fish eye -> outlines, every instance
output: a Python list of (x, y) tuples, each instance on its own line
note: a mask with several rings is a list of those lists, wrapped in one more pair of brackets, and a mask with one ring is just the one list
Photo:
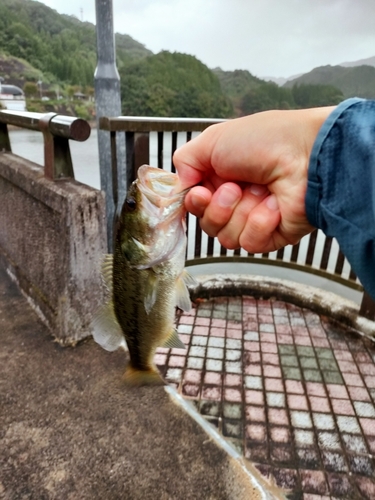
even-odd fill
[(128, 211), (134, 211), (136, 208), (136, 200), (133, 198), (127, 198), (125, 201)]

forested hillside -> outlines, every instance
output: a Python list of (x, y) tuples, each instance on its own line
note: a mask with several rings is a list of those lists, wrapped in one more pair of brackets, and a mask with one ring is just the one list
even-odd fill
[(363, 65), (354, 67), (332, 66), (328, 65), (313, 69), (312, 71), (286, 83), (283, 87), (290, 88), (294, 85), (309, 84), (332, 85), (341, 90), (345, 98), (354, 96), (375, 99), (375, 67), (367, 65)]
[[(259, 79), (246, 70), (224, 71), (219, 68), (212, 70), (191, 55), (164, 51), (155, 55), (128, 35), (116, 34), (117, 64), (121, 77), (122, 113), (132, 115), (216, 117), (233, 117), (270, 109), (288, 109), (335, 104), (348, 95), (363, 95), (358, 89), (363, 78), (370, 89), (374, 90), (372, 68), (364, 66), (360, 68), (342, 68), (336, 71), (337, 78), (321, 78), (298, 80), (284, 87)], [(71, 16), (61, 15), (44, 4), (30, 0), (0, 0), (0, 74), (7, 83), (15, 84), (23, 88), (28, 99), (27, 106), (30, 111), (68, 110), (90, 120), (94, 117), (95, 106), (91, 99), (93, 95), (94, 71), (96, 64), (96, 41), (95, 26)], [(76, 92), (83, 92), (88, 100), (72, 106)], [(327, 71), (310, 72), (327, 75)], [(49, 99), (48, 105), (40, 98)], [(342, 77), (352, 71), (351, 76)]]

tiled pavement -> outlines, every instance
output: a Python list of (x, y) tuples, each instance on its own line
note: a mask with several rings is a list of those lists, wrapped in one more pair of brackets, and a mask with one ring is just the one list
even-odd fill
[(158, 349), (155, 362), (168, 381), (176, 385), (183, 396), (193, 401), (200, 412), (248, 459), (252, 461), (263, 474), (290, 491), (288, 498), (308, 500), (329, 499), (375, 499), (375, 343), (310, 311), (283, 302), (271, 300), (257, 300), (251, 297), (223, 298), (197, 302), (191, 312), (177, 316), (178, 331), (188, 350), (171, 349)]

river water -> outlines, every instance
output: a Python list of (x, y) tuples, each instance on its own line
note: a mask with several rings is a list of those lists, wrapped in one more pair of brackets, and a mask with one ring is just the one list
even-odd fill
[[(70, 141), (70, 146), (75, 176), (76, 180), (98, 189), (100, 189), (100, 175), (97, 136), (97, 129), (92, 129), (91, 134), (88, 140), (84, 142)], [(10, 137), (12, 152), (22, 157), (44, 166), (43, 133), (21, 129), (10, 131)]]

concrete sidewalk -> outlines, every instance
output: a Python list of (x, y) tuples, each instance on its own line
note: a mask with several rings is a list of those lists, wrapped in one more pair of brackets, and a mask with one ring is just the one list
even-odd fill
[(53, 341), (49, 333), (1, 266), (0, 268), (0, 498), (10, 500), (43, 499), (80, 500), (142, 499), (247, 500), (260, 497), (238, 464), (211, 440), (195, 421), (171, 401), (163, 388), (126, 389), (120, 381), (126, 361), (123, 353), (106, 353), (90, 340), (74, 348), (63, 348)]

